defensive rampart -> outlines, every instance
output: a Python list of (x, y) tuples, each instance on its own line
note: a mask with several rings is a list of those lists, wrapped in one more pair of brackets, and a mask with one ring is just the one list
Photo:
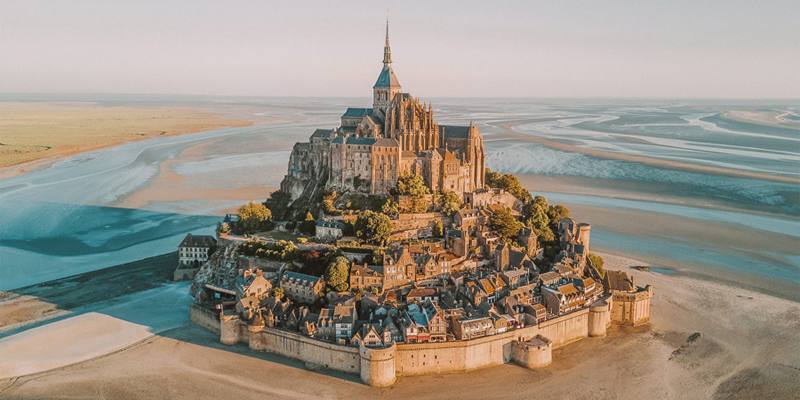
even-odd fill
[(589, 336), (603, 336), (610, 321), (610, 303), (602, 300), (591, 307), (534, 325), (472, 340), (414, 344), (395, 344), (387, 348), (354, 347), (335, 344), (308, 337), (294, 332), (248, 325), (235, 315), (223, 314), (218, 318), (213, 314), (196, 306), (190, 308), (191, 320), (201, 326), (219, 333), (221, 342), (227, 344), (246, 343), (253, 350), (270, 352), (302, 361), (312, 366), (346, 372), (360, 375), (363, 382), (373, 386), (388, 386), (394, 383), (398, 376), (405, 376), (460, 372), (513, 362), (528, 368), (540, 368), (548, 365), (552, 357), (552, 350)]

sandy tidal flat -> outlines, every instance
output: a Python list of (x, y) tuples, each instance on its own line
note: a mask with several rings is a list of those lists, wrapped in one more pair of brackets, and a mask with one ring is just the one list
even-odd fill
[[(49, 160), (94, 149), (111, 146), (130, 141), (162, 136), (197, 132), (221, 128), (249, 125), (253, 122), (244, 119), (228, 118), (216, 112), (186, 107), (149, 105), (109, 106), (86, 102), (70, 103), (29, 102), (0, 102), (0, 168), (45, 159)], [(27, 165), (4, 171), (0, 169), (0, 177), (19, 174), (37, 166)]]
[[(637, 284), (652, 284), (656, 287), (651, 326), (635, 328), (614, 328), (606, 338), (588, 338), (554, 352), (554, 364), (535, 372), (510, 364), (461, 374), (400, 378), (397, 384), (387, 389), (374, 389), (359, 383), (356, 376), (305, 370), (301, 363), (268, 354), (252, 352), (245, 346), (226, 347), (218, 343), (215, 335), (196, 327), (188, 326), (166, 332), (113, 354), (51, 371), (0, 382), (0, 397), (13, 399), (64, 397), (134, 399), (184, 399), (226, 397), (242, 399), (271, 398), (300, 399), (310, 398), (329, 399), (337, 398), (434, 399), (442, 398), (479, 399), (509, 399), (534, 398), (544, 393), (553, 398), (614, 399), (750, 399), (756, 397), (774, 399), (796, 399), (800, 390), (800, 309), (797, 303), (716, 283), (679, 276), (670, 276), (628, 269), (641, 262), (604, 254), (608, 268), (624, 268), (634, 275)], [(83, 338), (89, 343), (97, 338)]]

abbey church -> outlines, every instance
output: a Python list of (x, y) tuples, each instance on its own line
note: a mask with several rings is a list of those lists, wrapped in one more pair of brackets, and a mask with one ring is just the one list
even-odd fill
[(357, 192), (369, 194), (385, 194), (396, 185), (398, 177), (408, 174), (421, 175), (432, 190), (452, 191), (460, 195), (484, 188), (484, 149), (481, 135), (476, 125), (462, 126), (438, 125), (431, 106), (404, 92), (393, 69), (388, 27), (387, 23), (382, 69), (373, 87), (372, 108), (348, 108), (342, 116), (340, 126), (333, 129), (317, 129), (307, 142), (295, 144), (289, 161), (288, 172), (281, 184), (281, 191), (291, 194), (292, 200), (307, 196), (311, 198), (322, 189)]

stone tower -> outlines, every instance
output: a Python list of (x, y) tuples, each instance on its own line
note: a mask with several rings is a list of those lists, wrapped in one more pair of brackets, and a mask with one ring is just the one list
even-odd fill
[(373, 88), (373, 109), (376, 114), (380, 110), (381, 115), (385, 115), (387, 109), (390, 103), (396, 94), (400, 93), (401, 87), (399, 82), (391, 66), (391, 51), (389, 41), (389, 28), (387, 19), (386, 24), (386, 31), (384, 53), (383, 66), (378, 78)]

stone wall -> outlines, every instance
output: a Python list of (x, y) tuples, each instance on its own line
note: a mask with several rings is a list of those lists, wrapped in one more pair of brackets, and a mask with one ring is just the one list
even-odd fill
[[(610, 315), (612, 303), (609, 299), (604, 299), (590, 307), (534, 325), (494, 335), (471, 340), (416, 344), (396, 344), (388, 348), (361, 348), (339, 345), (307, 337), (301, 334), (275, 329), (248, 326), (235, 315), (223, 315), (218, 323), (221, 342), (226, 344), (247, 343), (252, 350), (271, 352), (299, 360), (311, 365), (360, 375), (363, 382), (373, 386), (387, 386), (393, 384), (397, 376), (405, 376), (460, 372), (498, 365), (514, 361), (528, 368), (538, 368), (550, 363), (550, 351), (589, 336), (602, 336), (611, 320)], [(191, 320), (206, 328), (213, 330), (216, 316), (193, 305), (190, 310)]]
[(302, 361), (312, 365), (334, 370), (357, 374), (360, 373), (361, 359), (359, 355), (359, 349), (353, 347), (339, 345), (307, 337), (296, 333), (274, 329), (266, 329), (259, 332), (251, 332), (249, 336), (248, 345), (253, 350), (270, 352)]
[(560, 317), (546, 321), (539, 325), (522, 328), (495, 335), (464, 341), (451, 341), (439, 343), (415, 344), (397, 344), (396, 365), (397, 376), (422, 375), (465, 371), (507, 363), (512, 360), (512, 347), (515, 341), (526, 341), (540, 334), (551, 341), (553, 350), (588, 336), (588, 308)]
[(209, 310), (207, 310), (195, 304), (191, 304), (189, 311), (189, 317), (191, 321), (199, 326), (216, 333), (219, 333), (220, 323), (216, 314)]

